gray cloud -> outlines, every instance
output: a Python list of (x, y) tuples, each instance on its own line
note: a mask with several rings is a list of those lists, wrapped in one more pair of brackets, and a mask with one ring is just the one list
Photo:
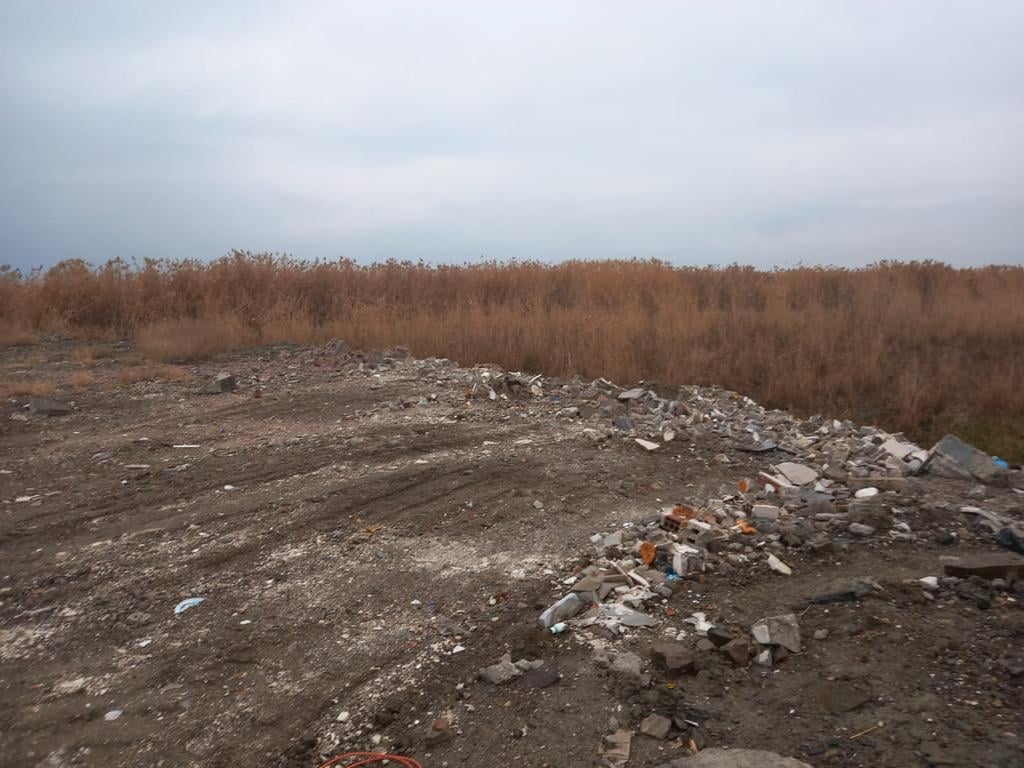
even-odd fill
[(0, 261), (25, 267), (71, 257), (215, 257), (233, 247), (285, 251), (308, 258), (411, 259), (658, 257), (682, 263), (863, 264), (885, 258), (934, 258), (962, 264), (1024, 261), (1024, 48), (1024, 5), (1015, 0), (976, 3), (936, 0), (593, 2), (513, 2), (91, 3), (41, 1), (7, 4), (0, 19)]

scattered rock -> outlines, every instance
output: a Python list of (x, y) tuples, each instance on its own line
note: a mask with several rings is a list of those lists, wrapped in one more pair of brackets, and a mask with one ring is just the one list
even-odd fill
[(871, 526), (855, 522), (849, 525), (848, 529), (851, 534), (858, 536), (869, 536), (875, 533), (875, 528)]
[(659, 740), (663, 740), (667, 737), (672, 725), (672, 721), (668, 718), (656, 713), (652, 713), (645, 718), (641, 723), (640, 728), (641, 733), (652, 737)]
[(84, 691), (89, 681), (88, 678), (81, 677), (59, 681), (54, 687), (53, 692), (58, 695), (74, 695)]
[(231, 373), (221, 372), (216, 375), (202, 387), (201, 394), (221, 394), (233, 392), (236, 388), (236, 379)]
[(751, 654), (751, 646), (749, 640), (745, 637), (739, 637), (732, 640), (721, 647), (720, 651), (726, 655), (736, 664), (740, 666), (745, 666), (749, 663)]
[(662, 642), (654, 644), (650, 653), (655, 666), (672, 676), (676, 676), (692, 669), (694, 663), (694, 659), (690, 651), (682, 644)]
[(795, 654), (801, 652), (801, 640), (798, 620), (795, 614), (784, 614), (761, 619), (750, 628), (756, 642), (762, 645), (780, 646)]
[(1024, 573), (1024, 557), (1009, 553), (995, 553), (960, 557), (951, 559), (943, 558), (944, 573), (948, 576), (964, 578), (974, 575), (988, 580), (999, 578), (1011, 583), (1021, 578)]
[(497, 685), (504, 684), (521, 675), (522, 671), (514, 664), (512, 663), (511, 654), (506, 653), (496, 664), (480, 669), (479, 674), (482, 679), (492, 684)]

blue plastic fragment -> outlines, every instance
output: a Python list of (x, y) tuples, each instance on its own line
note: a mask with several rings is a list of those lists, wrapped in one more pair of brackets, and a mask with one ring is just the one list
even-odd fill
[(179, 615), (190, 609), (199, 605), (206, 599), (202, 597), (194, 597), (183, 600), (179, 603), (177, 605), (174, 610), (175, 615)]
[(992, 458), (995, 463), (1004, 469), (1010, 469), (1007, 461), (997, 456), (993, 456)]

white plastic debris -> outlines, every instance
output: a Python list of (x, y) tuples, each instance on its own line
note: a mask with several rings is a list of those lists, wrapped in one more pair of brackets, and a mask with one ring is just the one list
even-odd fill
[(714, 628), (714, 624), (708, 621), (707, 621), (705, 612), (696, 612), (691, 615), (691, 617), (684, 620), (685, 622), (693, 625), (699, 635), (706, 636), (709, 629)]
[(202, 597), (194, 597), (183, 600), (177, 604), (174, 610), (174, 615), (179, 615), (200, 604), (206, 600)]

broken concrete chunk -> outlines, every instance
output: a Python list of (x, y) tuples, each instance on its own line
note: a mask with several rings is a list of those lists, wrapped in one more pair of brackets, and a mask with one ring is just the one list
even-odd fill
[(642, 387), (637, 387), (625, 391), (619, 394), (617, 400), (624, 401), (636, 400), (642, 398), (646, 392), (646, 389)]
[(678, 643), (660, 642), (652, 645), (651, 655), (655, 665), (669, 675), (676, 676), (693, 668), (694, 659), (690, 651), (684, 646)]
[[(872, 488), (876, 491), (902, 491), (908, 484), (907, 478), (903, 477), (883, 476), (867, 476), (869, 477), (853, 478), (847, 479), (846, 484), (851, 490), (859, 491)], [(855, 497), (859, 498), (863, 498), (866, 496), (858, 496), (855, 492)], [(867, 495), (869, 496), (875, 495), (873, 492)]]
[(629, 675), (640, 676), (643, 662), (641, 658), (637, 654), (627, 651), (619, 651), (617, 652), (611, 652), (607, 659), (608, 666), (612, 671)]
[(1024, 573), (1024, 557), (1015, 554), (1005, 553), (996, 553), (952, 558), (943, 558), (944, 573), (949, 576), (964, 578), (975, 575), (988, 580), (999, 578), (1011, 583), (1021, 578)]
[(495, 685), (499, 685), (504, 684), (521, 675), (522, 671), (516, 665), (512, 663), (511, 654), (507, 653), (496, 664), (479, 669), (479, 676), (484, 680)]
[(770, 554), (767, 559), (768, 566), (775, 572), (788, 576), (792, 574), (792, 569), (780, 559), (773, 554)]
[(721, 627), (711, 626), (706, 633), (707, 639), (712, 643), (714, 647), (719, 648), (736, 638), (735, 634)]
[(799, 486), (810, 484), (816, 481), (819, 475), (816, 471), (805, 465), (792, 462), (784, 462), (772, 468), (792, 485)]
[(617, 547), (623, 544), (623, 531), (616, 531), (604, 538), (602, 545), (605, 547)]
[(219, 394), (233, 392), (236, 388), (236, 381), (234, 375), (224, 372), (219, 373), (204, 385), (201, 391), (204, 394)]
[(745, 637), (739, 637), (730, 641), (721, 647), (720, 651), (729, 657), (736, 664), (740, 666), (745, 666), (749, 663), (751, 652), (751, 648), (749, 640)]
[(769, 645), (780, 646), (794, 653), (800, 653), (801, 647), (800, 630), (796, 614), (785, 614), (761, 619), (750, 628), (756, 641), (762, 645)]
[(871, 593), (874, 589), (874, 580), (865, 577), (835, 581), (826, 586), (809, 599), (809, 603), (820, 604), (839, 602), (854, 601)]
[(610, 618), (623, 625), (629, 627), (651, 627), (657, 625), (657, 620), (647, 615), (631, 609), (622, 604), (614, 603), (609, 604), (602, 604), (598, 610), (598, 616), (604, 618)]
[(924, 466), (924, 471), (942, 476), (966, 479), (973, 478), (990, 485), (1006, 485), (1008, 481), (1008, 472), (987, 454), (968, 444), (953, 435), (946, 435), (932, 449), (928, 460)]
[(898, 460), (905, 460), (920, 449), (915, 444), (901, 442), (894, 439), (890, 439), (881, 444), (881, 449)]
[(672, 724), (671, 719), (653, 712), (645, 718), (641, 723), (640, 728), (641, 733), (652, 737), (659, 740), (663, 740), (667, 737)]
[(775, 506), (767, 504), (755, 504), (752, 509), (751, 513), (751, 517), (755, 519), (769, 520), (773, 521), (778, 520), (781, 515), (781, 509)]
[(635, 438), (635, 442), (642, 447), (648, 451), (653, 451), (660, 447), (660, 444), (647, 440), (640, 438)]
[(572, 592), (577, 593), (593, 593), (597, 592), (604, 582), (601, 578), (594, 576), (586, 576), (575, 583), (572, 587)]
[(586, 603), (575, 593), (570, 593), (544, 611), (539, 618), (539, 624), (544, 629), (549, 629), (554, 625), (571, 618), (575, 616), (586, 607)]

